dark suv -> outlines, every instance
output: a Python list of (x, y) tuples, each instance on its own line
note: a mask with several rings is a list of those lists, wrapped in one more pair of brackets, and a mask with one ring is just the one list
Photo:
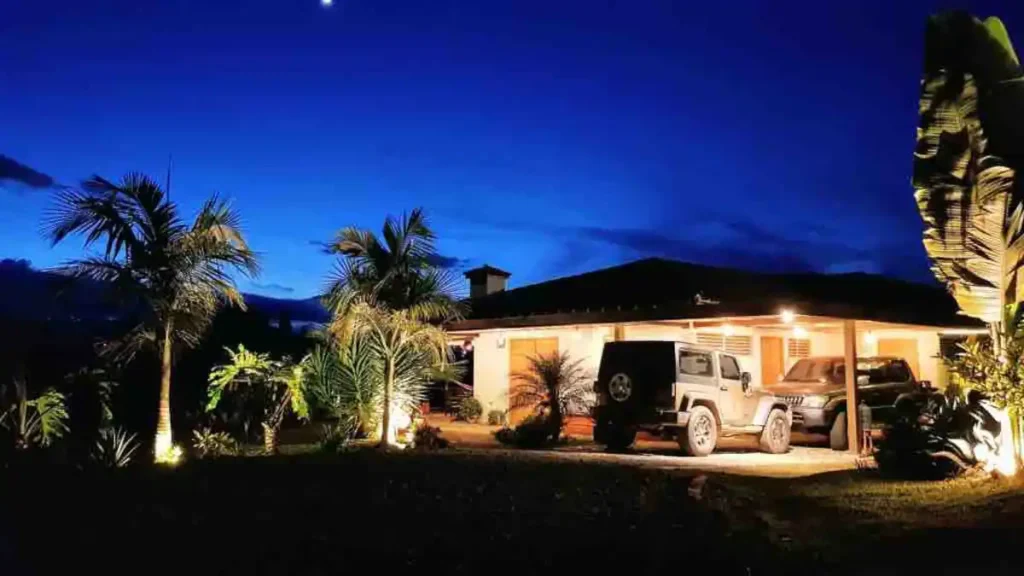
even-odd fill
[[(847, 407), (845, 380), (845, 360), (841, 357), (816, 357), (798, 360), (780, 382), (767, 386), (770, 390), (792, 407), (794, 427), (815, 433), (829, 433), (831, 447), (836, 450), (847, 449), (846, 414)], [(898, 357), (870, 357), (857, 359), (857, 386), (860, 400), (871, 408), (873, 421), (886, 421), (891, 417), (897, 398), (904, 394), (917, 392), (928, 387), (930, 383), (917, 381), (906, 361)]]
[(720, 436), (746, 434), (759, 436), (762, 450), (771, 453), (783, 453), (788, 450), (792, 420), (788, 406), (769, 392), (751, 386), (749, 373), (742, 372), (736, 358), (724, 352), (699, 348), (690, 344), (668, 341), (630, 341), (605, 343), (595, 390), (596, 396), (594, 440), (613, 449), (623, 449), (632, 444), (638, 430), (674, 436), (685, 453), (694, 456), (703, 456), (712, 453)]

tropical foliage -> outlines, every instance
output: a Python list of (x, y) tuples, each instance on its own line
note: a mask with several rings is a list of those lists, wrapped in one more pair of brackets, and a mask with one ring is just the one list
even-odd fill
[(135, 436), (120, 428), (109, 427), (101, 430), (95, 445), (93, 456), (93, 461), (102, 466), (110, 468), (121, 468), (130, 464), (138, 447)]
[[(379, 411), (380, 442), (383, 447), (393, 441), (392, 410), (411, 411), (422, 398), (427, 375), (454, 377), (451, 372), (437, 374), (450, 366), (444, 334), (436, 325), (460, 317), (465, 310), (455, 295), (456, 278), (449, 271), (437, 265), (440, 259), (435, 246), (436, 237), (421, 209), (399, 219), (387, 217), (379, 239), (373, 232), (350, 227), (341, 230), (327, 250), (339, 256), (336, 272), (330, 280), (325, 301), (334, 316), (329, 328), (338, 363), (347, 363), (349, 373), (343, 376), (349, 382), (344, 387), (350, 394), (358, 391), (357, 402), (346, 409), (365, 430)], [(350, 349), (352, 338), (364, 339), (357, 346), (360, 355), (367, 354), (368, 358), (355, 358)], [(379, 398), (371, 393), (378, 380), (380, 393)], [(371, 403), (380, 408), (368, 409)], [(409, 394), (400, 391), (408, 387)]]
[(241, 450), (238, 442), (228, 433), (223, 431), (215, 432), (207, 426), (193, 431), (193, 451), (201, 458), (213, 458), (238, 455)]
[(86, 248), (99, 244), (101, 252), (68, 263), (61, 268), (66, 274), (108, 283), (126, 306), (139, 308), (141, 321), (115, 348), (120, 357), (129, 357), (143, 346), (154, 346), (160, 351), (161, 363), (160, 395), (155, 446), (158, 461), (172, 451), (170, 400), (172, 358), (176, 342), (192, 347), (198, 344), (219, 306), (225, 303), (244, 306), (231, 275), (232, 271), (254, 276), (258, 271), (257, 258), (247, 245), (241, 233), (239, 215), (225, 202), (214, 196), (205, 202), (191, 223), (182, 220), (177, 207), (156, 182), (144, 175), (131, 172), (116, 184), (97, 176), (75, 188), (66, 188), (60, 192), (46, 223), (47, 234), (55, 245), (72, 235), (82, 235)]
[[(1001, 21), (992, 17), (983, 22), (965, 12), (935, 15), (928, 24), (913, 182), (918, 208), (925, 223), (924, 244), (936, 277), (947, 285), (963, 313), (988, 323), (994, 361), (1015, 363), (1004, 350), (1016, 336), (1005, 320), (1024, 298), (1024, 186), (1017, 177), (1024, 158), (1024, 71)], [(1019, 387), (1021, 382), (997, 376), (1008, 373), (1012, 368), (990, 366), (982, 370), (997, 379), (980, 384), (988, 390), (999, 392), (1018, 432), (1014, 435), (1015, 453), (1020, 457), (1022, 441), (1020, 433), (1021, 406), (1008, 400), (1022, 392), (1007, 393), (1005, 386)]]
[(51, 388), (44, 391), (36, 397), (30, 399), (25, 381), (20, 378), (15, 378), (12, 396), (5, 387), (0, 389), (0, 401), (5, 402), (0, 408), (0, 427), (9, 435), (12, 447), (16, 449), (26, 449), (34, 446), (47, 447), (54, 441), (62, 437), (68, 430), (68, 415), (65, 395)]
[(591, 378), (582, 365), (582, 360), (573, 360), (567, 352), (528, 357), (528, 370), (512, 375), (516, 382), (509, 398), (510, 407), (514, 409), (533, 408), (547, 424), (549, 441), (558, 441), (567, 416), (586, 414), (593, 401), (592, 395)]
[(994, 17), (982, 22), (965, 13), (946, 13), (929, 20), (914, 172), (915, 197), (926, 226), (923, 240), (937, 278), (947, 284), (963, 312), (997, 327), (1002, 322), (1006, 307), (1024, 299), (1024, 284), (1017, 281), (1024, 266), (1024, 188), (1016, 181), (1024, 138), (1024, 74), (1002, 23)]
[(286, 416), (291, 412), (301, 419), (309, 418), (309, 410), (306, 398), (306, 377), (304, 365), (293, 363), (290, 359), (274, 360), (266, 354), (252, 352), (239, 344), (237, 351), (226, 349), (230, 359), (227, 363), (214, 367), (209, 376), (208, 399), (205, 411), (212, 412), (217, 408), (225, 391), (235, 390), (241, 388), (257, 388), (262, 400), (262, 425), (265, 448), (269, 454), (277, 450), (277, 434)]
[(468, 422), (477, 422), (483, 413), (483, 407), (479, 400), (472, 396), (467, 396), (460, 401), (457, 407), (455, 416), (456, 420)]

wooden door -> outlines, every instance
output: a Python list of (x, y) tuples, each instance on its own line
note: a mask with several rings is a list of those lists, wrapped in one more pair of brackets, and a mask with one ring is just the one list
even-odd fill
[(902, 358), (907, 362), (915, 378), (920, 379), (919, 364), (918, 342), (916, 338), (899, 339), (881, 338), (877, 342), (878, 356), (890, 356)]
[(776, 336), (761, 336), (760, 341), (761, 367), (761, 385), (766, 386), (777, 383), (784, 374), (783, 338)]
[[(528, 358), (539, 356), (547, 356), (558, 353), (558, 338), (540, 338), (538, 339), (509, 339), (510, 356), (509, 367), (509, 400), (511, 404), (516, 395), (517, 388), (522, 385), (518, 376), (529, 371), (531, 365)], [(534, 412), (535, 405), (510, 408), (509, 413), (509, 422), (513, 427)]]

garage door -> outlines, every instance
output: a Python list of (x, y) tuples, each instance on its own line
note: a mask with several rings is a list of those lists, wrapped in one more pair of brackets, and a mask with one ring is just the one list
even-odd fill
[[(515, 395), (517, 387), (522, 385), (516, 375), (529, 371), (531, 365), (529, 361), (529, 357), (546, 356), (558, 353), (558, 338), (540, 338), (538, 339), (509, 339), (510, 354), (509, 371), (509, 395), (510, 401)], [(509, 420), (512, 425), (517, 424), (533, 412), (534, 406), (514, 408), (509, 411)]]
[(888, 339), (880, 338), (877, 342), (879, 356), (891, 356), (903, 358), (907, 362), (916, 378), (920, 379), (919, 365), (918, 344), (917, 339)]

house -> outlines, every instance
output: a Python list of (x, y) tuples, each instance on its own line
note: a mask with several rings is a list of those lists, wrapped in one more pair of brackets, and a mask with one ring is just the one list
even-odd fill
[(757, 386), (777, 381), (798, 359), (813, 356), (858, 356), (891, 355), (905, 357), (917, 378), (942, 388), (947, 379), (939, 353), (948, 339), (984, 332), (980, 322), (959, 314), (954, 299), (938, 286), (915, 284), (870, 274), (765, 274), (658, 259), (648, 259), (506, 291), (507, 272), (488, 266), (466, 272), (473, 296), (469, 318), (449, 326), (454, 338), (472, 342), (474, 354), (474, 394), (486, 410), (507, 410), (510, 387), (515, 385), (514, 374), (525, 369), (529, 355), (566, 351), (596, 375), (604, 342), (616, 340), (679, 340), (732, 353)]

